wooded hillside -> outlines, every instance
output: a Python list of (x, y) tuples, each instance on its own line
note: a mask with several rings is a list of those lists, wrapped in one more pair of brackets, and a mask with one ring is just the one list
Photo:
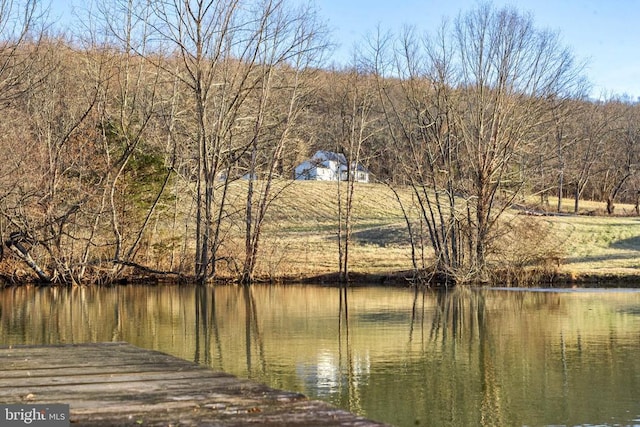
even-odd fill
[[(283, 276), (265, 260), (285, 259), (285, 249), (272, 242), (281, 219), (271, 212), (291, 186), (294, 167), (320, 149), (343, 153), (349, 162), (363, 163), (396, 206), (395, 233), (404, 239), (409, 265), (417, 277), (462, 283), (490, 280), (499, 258), (495, 258), (520, 226), (504, 213), (533, 195), (545, 210), (567, 210), (562, 198), (572, 195), (576, 213), (582, 199), (603, 201), (611, 215), (617, 202), (638, 203), (640, 183), (637, 173), (640, 106), (626, 99), (588, 100), (580, 66), (556, 34), (536, 29), (532, 18), (516, 10), (481, 5), (424, 38), (411, 31), (367, 40), (350, 68), (327, 68), (330, 35), (313, 8), (279, 0), (138, 1), (112, 0), (98, 2), (80, 13), (83, 25), (55, 30), (38, 0), (0, 0), (0, 159), (0, 233), (4, 243), (3, 274), (10, 278), (23, 269), (45, 281), (67, 284), (116, 281), (134, 273), (159, 274), (204, 282), (223, 277), (249, 284), (258, 278)], [(351, 180), (331, 185), (311, 203), (334, 206), (334, 218), (325, 225), (335, 234), (335, 272), (348, 281), (350, 266), (367, 258), (353, 248), (359, 209), (359, 187)], [(535, 264), (538, 255), (530, 255), (526, 264)], [(272, 233), (265, 245), (264, 229)]]

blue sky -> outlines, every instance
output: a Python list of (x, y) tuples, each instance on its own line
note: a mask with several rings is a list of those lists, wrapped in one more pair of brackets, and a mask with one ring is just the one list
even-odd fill
[[(559, 31), (563, 43), (570, 48), (578, 59), (587, 61), (586, 75), (593, 85), (592, 96), (598, 97), (614, 94), (626, 94), (635, 99), (640, 97), (640, 0), (492, 0), (496, 7), (510, 5), (524, 12), (531, 12), (537, 28)], [(473, 9), (479, 3), (475, 0), (314, 0), (320, 12), (334, 32), (334, 37), (341, 45), (337, 51), (337, 56), (347, 58), (354, 44), (380, 24), (383, 29), (397, 30), (406, 24), (415, 26), (421, 30), (430, 31), (438, 27), (444, 17), (455, 18), (459, 12)]]
[[(531, 12), (537, 27), (559, 31), (564, 44), (570, 47), (578, 59), (587, 61), (586, 75), (593, 85), (592, 96), (596, 97), (627, 94), (634, 99), (640, 97), (640, 0), (492, 0), (495, 6), (511, 5), (522, 11)], [(416, 26), (419, 30), (430, 31), (438, 27), (444, 17), (455, 18), (460, 11), (467, 11), (478, 5), (477, 0), (291, 0), (295, 2), (312, 2), (316, 4), (322, 17), (333, 32), (333, 39), (340, 44), (333, 55), (338, 62), (348, 59), (354, 44), (362, 39), (379, 25), (384, 29), (396, 31), (406, 24)], [(82, 4), (77, 0), (52, 0), (54, 14), (68, 14), (70, 3)]]

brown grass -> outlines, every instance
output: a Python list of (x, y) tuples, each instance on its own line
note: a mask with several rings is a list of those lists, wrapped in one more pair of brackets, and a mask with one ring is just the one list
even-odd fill
[[(337, 186), (335, 182), (312, 182), (298, 181), (290, 184), (273, 205), (269, 218), (269, 225), (265, 230), (265, 250), (259, 273), (278, 276), (301, 277), (315, 276), (338, 271), (338, 221)], [(353, 212), (353, 231), (350, 258), (350, 267), (353, 272), (376, 274), (411, 269), (411, 251), (402, 212), (393, 194), (386, 186), (379, 184), (357, 184)], [(403, 196), (410, 204), (410, 195), (407, 191)]]
[[(604, 203), (581, 201), (581, 215), (545, 216), (521, 216), (518, 211), (509, 212), (505, 218), (513, 229), (511, 235), (501, 245), (495, 261), (521, 275), (524, 270), (520, 267), (529, 267), (529, 271), (538, 272), (567, 280), (636, 277), (640, 272), (640, 218), (627, 216), (634, 212), (633, 206), (620, 204), (616, 208), (617, 216), (594, 216), (594, 212), (604, 212)], [(265, 247), (259, 273), (270, 277), (281, 276), (307, 277), (338, 271), (336, 183), (323, 182), (295, 182), (287, 188), (273, 207), (270, 224), (265, 233)], [(391, 191), (382, 184), (359, 184), (356, 189), (356, 203), (354, 207), (354, 228), (350, 257), (352, 272), (379, 274), (410, 270), (412, 266), (408, 235), (401, 210)], [(409, 188), (399, 192), (406, 206), (410, 206), (412, 197)], [(572, 208), (572, 200), (563, 200), (563, 205)]]

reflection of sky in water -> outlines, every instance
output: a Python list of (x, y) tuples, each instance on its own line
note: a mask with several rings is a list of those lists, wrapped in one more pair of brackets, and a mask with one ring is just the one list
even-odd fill
[(296, 373), (298, 377), (302, 379), (306, 387), (314, 390), (318, 397), (326, 397), (339, 392), (349, 386), (354, 387), (367, 384), (370, 371), (370, 361), (368, 356), (363, 357), (357, 356), (353, 356), (350, 367), (347, 360), (344, 365), (341, 365), (339, 359), (329, 350), (318, 350), (317, 358), (315, 363), (307, 363), (299, 362), (296, 366)]

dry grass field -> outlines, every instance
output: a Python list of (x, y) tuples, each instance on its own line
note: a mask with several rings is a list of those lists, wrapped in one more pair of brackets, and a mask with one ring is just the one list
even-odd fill
[(640, 274), (640, 218), (635, 217), (570, 216), (572, 217), (552, 217), (546, 218), (552, 225), (558, 238), (558, 243), (563, 249), (565, 256), (562, 266), (562, 271), (573, 275), (616, 276), (636, 275)]
[(544, 220), (550, 225), (558, 247), (564, 253), (560, 271), (571, 277), (580, 278), (586, 276), (594, 279), (605, 278), (634, 278), (640, 275), (640, 217), (635, 216), (635, 206), (627, 204), (617, 204), (614, 216), (607, 216), (604, 203), (589, 201), (581, 201), (579, 215), (571, 214), (564, 210), (573, 210), (573, 199), (565, 199), (562, 204), (565, 215), (545, 216)]
[[(615, 212), (622, 215), (612, 217), (593, 214), (603, 211), (604, 204), (585, 201), (581, 203), (581, 215), (546, 215), (527, 218), (525, 225), (529, 233), (525, 238), (516, 237), (512, 245), (505, 248), (506, 260), (516, 259), (518, 250), (526, 252), (530, 247), (552, 253), (560, 266), (554, 266), (560, 274), (576, 280), (585, 279), (634, 277), (640, 274), (640, 217), (626, 216), (634, 211), (631, 205), (617, 205)], [(258, 274), (264, 277), (311, 277), (338, 271), (337, 221), (337, 191), (335, 182), (287, 182), (281, 184), (282, 192), (270, 209), (264, 236), (261, 261), (258, 267)], [(402, 211), (392, 191), (383, 184), (357, 184), (353, 220), (353, 241), (350, 251), (350, 271), (357, 273), (382, 274), (412, 269), (411, 249)], [(406, 209), (416, 218), (410, 190), (404, 189), (399, 192)], [(514, 211), (506, 214), (516, 219), (520, 212)], [(567, 209), (572, 207), (572, 200), (562, 202)]]
[[(287, 183), (286, 187), (270, 209), (264, 236), (263, 254), (259, 274), (270, 276), (306, 277), (338, 272), (338, 207), (337, 186), (335, 182), (296, 181)], [(402, 211), (392, 191), (383, 184), (357, 184), (353, 209), (353, 223), (352, 245), (350, 249), (351, 271), (376, 274), (410, 269), (412, 265), (410, 244)], [(411, 204), (411, 195), (407, 190), (400, 195), (407, 206)]]

